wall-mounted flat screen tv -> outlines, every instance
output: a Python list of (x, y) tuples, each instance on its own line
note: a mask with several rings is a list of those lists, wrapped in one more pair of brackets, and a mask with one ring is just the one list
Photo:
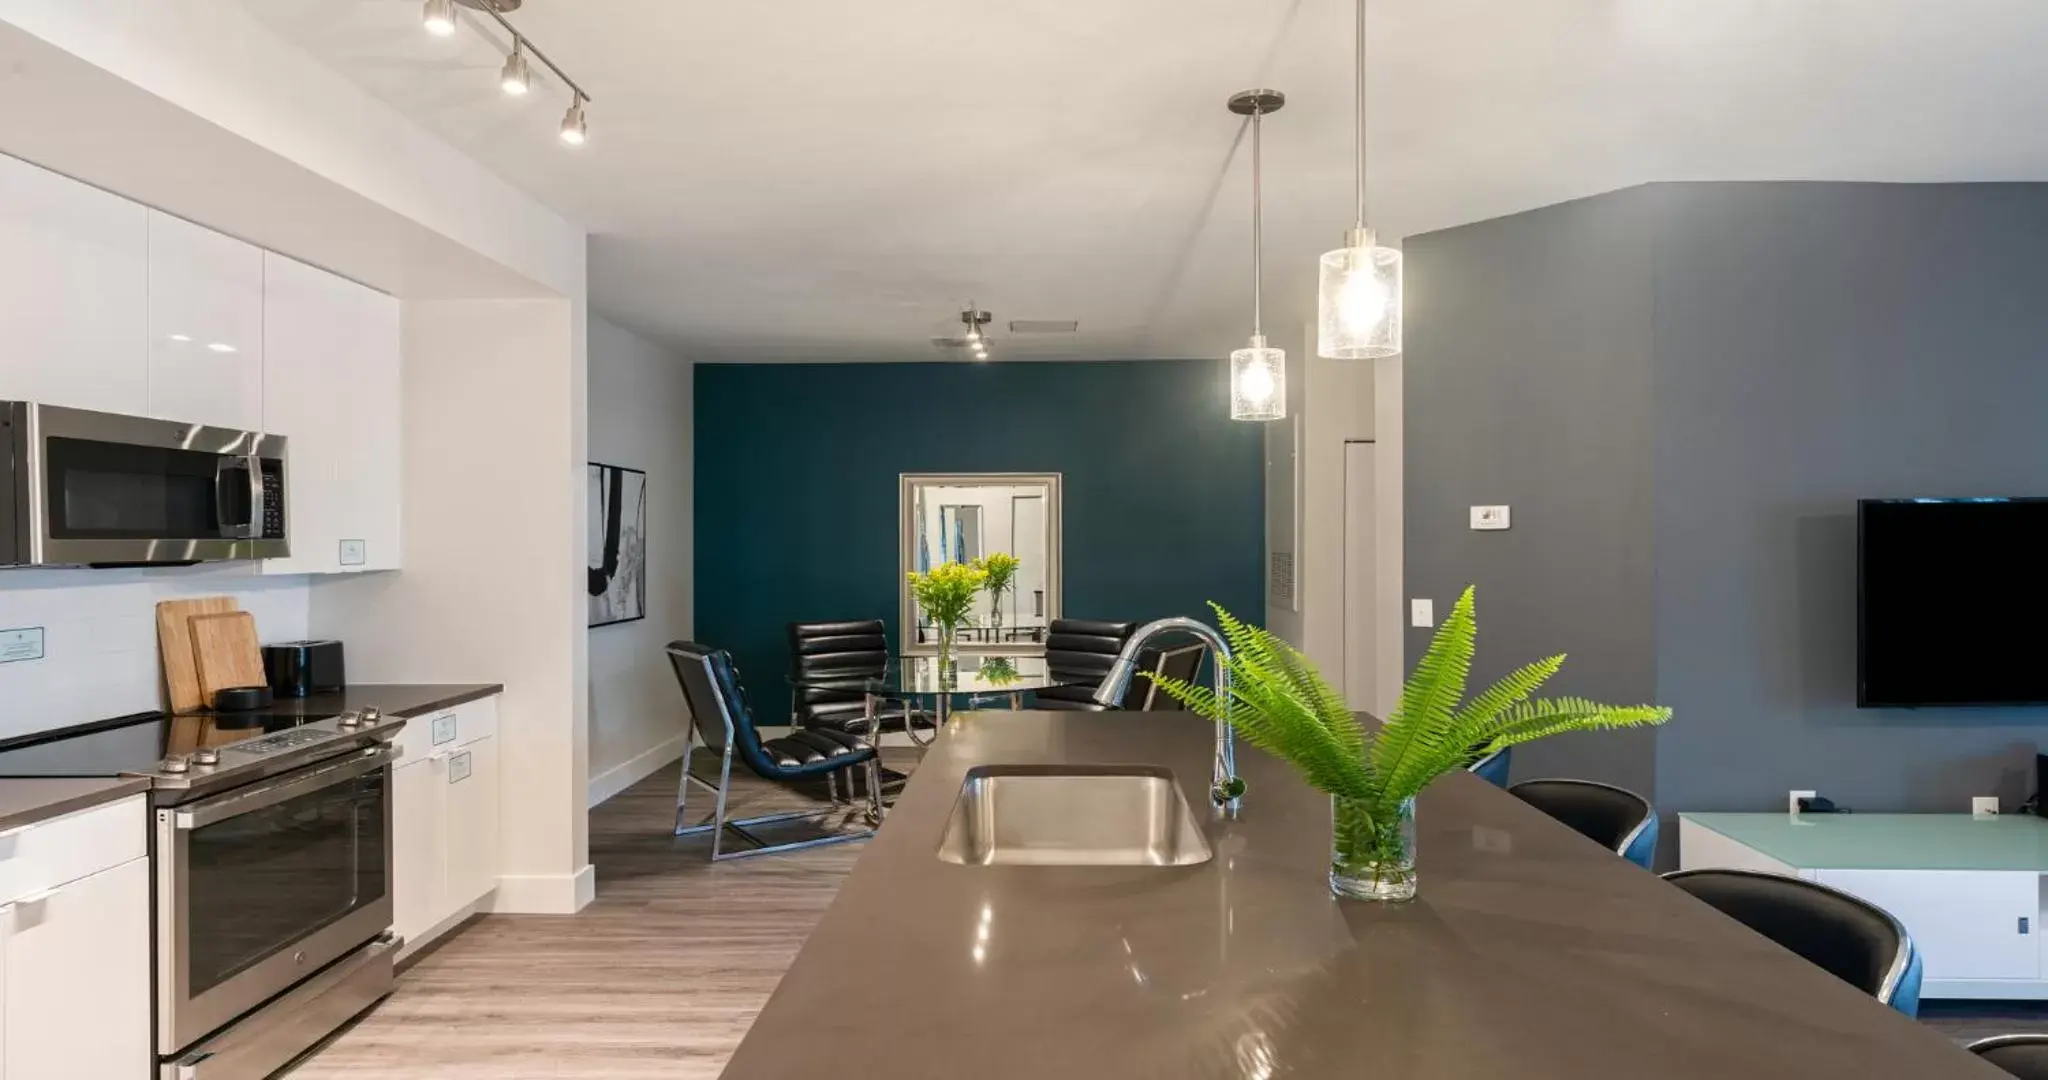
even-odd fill
[(1858, 704), (1865, 707), (2048, 704), (2048, 498), (1999, 499), (1884, 499), (1860, 501), (1858, 518)]

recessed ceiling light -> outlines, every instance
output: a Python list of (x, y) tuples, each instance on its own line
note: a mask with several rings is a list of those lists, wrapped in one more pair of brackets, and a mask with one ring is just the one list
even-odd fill
[(225, 354), (234, 353), (238, 351), (236, 347), (231, 344), (220, 342), (213, 342), (206, 345), (207, 349), (213, 352)]

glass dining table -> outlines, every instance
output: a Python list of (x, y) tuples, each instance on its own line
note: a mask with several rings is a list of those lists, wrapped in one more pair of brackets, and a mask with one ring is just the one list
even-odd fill
[[(790, 676), (793, 687), (835, 690), (864, 693), (871, 730), (879, 701), (919, 703), (930, 699), (936, 729), (944, 729), (957, 700), (965, 699), (972, 706), (991, 698), (1006, 699), (1010, 709), (1021, 709), (1024, 692), (1092, 682), (1091, 678), (1052, 672), (1044, 657), (960, 654), (943, 670), (934, 655), (910, 655), (893, 657), (882, 671), (836, 672), (829, 670)], [(905, 723), (913, 744), (928, 745), (931, 739), (919, 739), (916, 723)]]

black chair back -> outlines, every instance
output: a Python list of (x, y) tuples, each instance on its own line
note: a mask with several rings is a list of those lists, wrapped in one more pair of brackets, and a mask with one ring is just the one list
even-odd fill
[(2020, 1080), (2048, 1080), (2048, 1034), (2018, 1034), (2000, 1036), (1984, 1039), (1971, 1044), (1967, 1049)]
[[(1136, 623), (1077, 619), (1054, 619), (1050, 625), (1046, 643), (1045, 659), (1049, 670), (1057, 675), (1073, 679), (1073, 684), (1037, 691), (1035, 697), (1039, 708), (1098, 711), (1104, 707), (1093, 702), (1092, 696), (1136, 627)], [(1133, 679), (1133, 689), (1140, 694), (1149, 687), (1138, 687), (1139, 679)]]
[[(787, 625), (792, 675), (812, 675), (844, 672), (850, 677), (882, 674), (888, 666), (890, 652), (883, 622), (879, 619), (824, 622), (792, 622)], [(843, 726), (846, 720), (863, 714), (865, 694), (855, 689), (796, 687), (793, 692), (793, 723), (797, 726)]]
[(1631, 851), (1653, 826), (1655, 811), (1646, 799), (1626, 789), (1590, 781), (1570, 779), (1536, 779), (1513, 784), (1506, 790), (1586, 837), (1647, 867), (1654, 851)]
[[(1148, 648), (1140, 654), (1138, 672), (1149, 672), (1193, 684), (1200, 672), (1207, 647), (1195, 643), (1161, 650)], [(1160, 692), (1154, 681), (1139, 674), (1134, 676), (1121, 705), (1125, 710), (1167, 712), (1186, 711), (1186, 706), (1176, 698)]]
[(1667, 881), (1834, 975), (1889, 1004), (1904, 978), (1912, 949), (1902, 926), (1886, 912), (1854, 896), (1802, 879), (1750, 870), (1706, 869), (1666, 873)]

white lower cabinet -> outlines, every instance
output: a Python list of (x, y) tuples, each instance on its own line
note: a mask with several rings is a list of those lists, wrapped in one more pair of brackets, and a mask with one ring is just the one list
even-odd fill
[(474, 909), (496, 887), (498, 871), (500, 793), (496, 730), (496, 696), (450, 709), (411, 718), (398, 739), (405, 752), (393, 778), (395, 930), (406, 940), (402, 954), (415, 950)]
[[(0, 907), (0, 1080), (76, 1077), (98, 1080), (145, 1080), (153, 1073), (150, 898), (151, 876), (148, 858), (140, 855), (144, 825), (140, 796), (122, 803), (32, 826), (7, 855), (8, 862), (27, 861), (29, 873), (43, 873), (57, 865), (25, 841), (45, 832), (71, 857), (80, 854), (76, 842), (90, 842), (93, 830), (81, 827), (118, 817), (129, 826), (117, 844), (96, 846), (89, 854), (107, 868), (36, 891), (16, 894)], [(106, 859), (126, 858), (108, 867)]]

